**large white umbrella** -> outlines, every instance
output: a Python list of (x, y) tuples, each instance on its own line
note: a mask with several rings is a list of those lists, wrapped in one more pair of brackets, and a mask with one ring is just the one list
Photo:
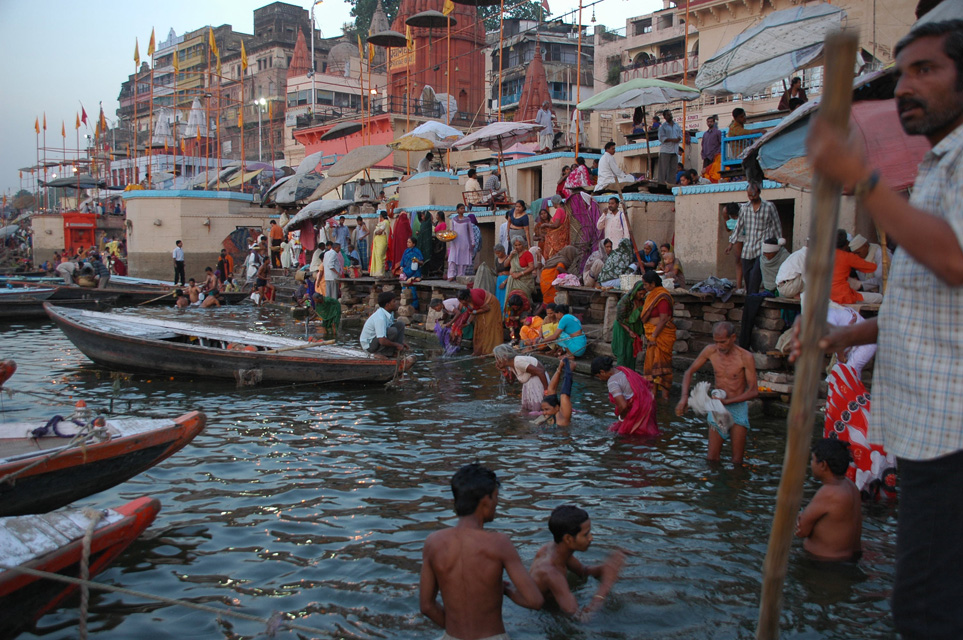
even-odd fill
[(578, 111), (599, 111), (624, 109), (669, 103), (679, 101), (692, 101), (700, 96), (700, 90), (684, 85), (661, 80), (645, 78), (637, 78), (612, 87), (581, 102), (577, 106)]
[(410, 132), (401, 136), (396, 140), (387, 145), (395, 150), (424, 151), (432, 149), (449, 149), (465, 135), (459, 130), (440, 122), (434, 121), (427, 121), (418, 126)]
[(300, 226), (304, 220), (318, 219), (322, 222), (348, 209), (354, 202), (350, 200), (318, 200), (308, 204), (303, 208), (283, 227), (283, 231), (293, 230)]
[[(488, 125), (466, 136), (454, 144), (453, 147), (464, 148), (472, 146), (482, 146), (499, 152), (498, 160), (499, 164), (503, 164), (503, 147), (509, 147), (527, 137), (536, 131), (543, 129), (542, 125), (522, 122), (505, 122), (499, 121)], [(506, 183), (506, 197), (510, 200), (510, 196), (508, 192)], [(505, 175), (504, 166), (502, 166), (502, 174)]]
[(831, 4), (821, 3), (777, 11), (768, 15), (756, 25), (747, 29), (708, 59), (701, 63), (694, 85), (705, 93), (722, 96), (735, 94), (750, 95), (761, 92), (774, 83), (789, 76), (796, 71), (816, 61), (823, 54), (823, 43), (827, 33), (840, 27), (847, 13)]

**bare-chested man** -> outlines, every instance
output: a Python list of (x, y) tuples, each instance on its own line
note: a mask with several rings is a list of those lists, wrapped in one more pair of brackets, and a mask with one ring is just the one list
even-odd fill
[(216, 288), (209, 293), (201, 303), (201, 308), (208, 308), (217, 307), (221, 306), (219, 298), (219, 292)]
[[(548, 523), (554, 542), (547, 543), (538, 551), (530, 569), (530, 573), (543, 594), (553, 596), (562, 611), (586, 622), (602, 605), (617, 579), (625, 558), (624, 553), (620, 551), (611, 553), (604, 564), (587, 567), (574, 557), (574, 553), (587, 551), (592, 542), (591, 523), (587, 512), (573, 505), (561, 505), (553, 510)], [(568, 584), (567, 571), (571, 571), (581, 578), (592, 576), (600, 579), (600, 585), (588, 604), (579, 609), (578, 604)]]
[[(757, 375), (753, 358), (750, 352), (736, 345), (737, 338), (733, 325), (728, 322), (718, 322), (713, 327), (713, 345), (705, 347), (685, 373), (682, 385), (682, 397), (676, 409), (676, 415), (683, 415), (687, 407), (690, 386), (693, 374), (701, 368), (707, 361), (711, 362), (715, 377), (715, 388), (726, 392), (726, 397), (720, 400), (732, 416), (734, 424), (729, 431), (732, 437), (732, 460), (734, 464), (742, 464), (748, 425), (748, 401), (758, 396)], [(723, 441), (729, 437), (718, 425), (710, 412), (708, 416), (710, 425), (709, 434), (708, 461), (719, 461)]]
[(182, 289), (176, 289), (175, 294), (176, 302), (175, 300), (176, 307), (181, 309), (186, 308), (190, 305), (190, 299), (187, 297)]
[[(533, 609), (540, 609), (544, 600), (535, 583), (525, 569), (517, 552), (508, 537), (501, 533), (484, 530), (484, 523), (494, 520), (498, 499), (499, 483), (494, 472), (475, 462), (463, 467), (452, 477), (451, 484), (456, 514), (460, 517), (457, 525), (431, 534), (425, 542), (420, 583), (420, 611), (445, 630), (442, 640), (507, 640), (502, 618), (502, 603), (504, 594), (521, 606)], [(514, 587), (503, 581), (503, 573), (506, 569)], [(437, 596), (440, 589), (443, 604), (438, 603)]]
[(188, 279), (188, 285), (185, 290), (185, 292), (189, 298), (191, 304), (199, 304), (201, 291), (196, 282), (194, 278)]
[(845, 475), (851, 460), (848, 443), (834, 439), (821, 439), (812, 446), (811, 467), (814, 478), (820, 481), (822, 485), (809, 504), (798, 516), (795, 536), (804, 538), (804, 549), (818, 559), (832, 561), (854, 561), (861, 555), (862, 503), (860, 492), (852, 481)]

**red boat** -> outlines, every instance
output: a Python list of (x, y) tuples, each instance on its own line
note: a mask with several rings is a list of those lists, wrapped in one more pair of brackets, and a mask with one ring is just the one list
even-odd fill
[[(16, 567), (22, 567), (79, 578), (79, 565), (83, 551), (83, 537), (91, 519), (80, 509), (68, 509), (46, 514), (0, 518), (0, 564)], [(64, 582), (40, 578), (14, 570), (0, 569), (0, 609), (3, 613), (2, 637), (11, 637), (58, 606), (79, 587)], [(93, 577), (104, 569), (154, 521), (160, 509), (160, 502), (155, 498), (142, 497), (117, 508), (104, 510), (93, 534), (89, 559), (89, 575)]]
[(118, 484), (150, 468), (182, 448), (201, 432), (206, 423), (205, 414), (194, 411), (173, 419), (108, 419), (89, 425), (80, 420), (62, 419), (56, 422), (8, 423), (0, 425), (0, 516), (9, 516), (44, 513)]

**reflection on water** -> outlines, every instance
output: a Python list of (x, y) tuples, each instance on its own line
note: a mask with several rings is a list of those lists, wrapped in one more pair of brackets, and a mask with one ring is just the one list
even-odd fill
[[(338, 637), (435, 638), (442, 633), (418, 613), (417, 587), (422, 542), (430, 532), (453, 522), (448, 480), (459, 465), (478, 459), (494, 468), (503, 482), (496, 528), (512, 537), (527, 564), (549, 536), (546, 523), (551, 508), (570, 501), (590, 511), (596, 543), (583, 560), (598, 563), (617, 544), (633, 553), (609, 602), (589, 625), (575, 624), (550, 611), (530, 612), (505, 601), (505, 621), (513, 638), (752, 638), (757, 617), (760, 577), (783, 452), (783, 421), (755, 419), (751, 428), (745, 469), (705, 462), (706, 428), (693, 419), (679, 420), (667, 406), (658, 416), (665, 434), (652, 442), (614, 438), (605, 430), (612, 418), (603, 384), (578, 375), (574, 389), (575, 423), (570, 429), (536, 427), (517, 416), (518, 388), (502, 388), (492, 362), (467, 359), (422, 361), (402, 388), (387, 392), (380, 386), (294, 386), (236, 390), (232, 382), (135, 375), (118, 381), (88, 361), (51, 324), (12, 325), (0, 331), (0, 357), (16, 359), (20, 368), (8, 387), (51, 391), (47, 401), (24, 395), (3, 398), (4, 420), (48, 418), (81, 397), (92, 407), (146, 416), (174, 415), (198, 407), (209, 415), (208, 427), (193, 443), (160, 466), (82, 503), (105, 506), (150, 493), (164, 505), (156, 523), (98, 580), (168, 597), (229, 606), (264, 619), (279, 611)], [(784, 638), (894, 638), (887, 602), (893, 572), (895, 512), (880, 506), (867, 510), (864, 531), (865, 556), (858, 566), (826, 567), (807, 561), (795, 543), (785, 594)], [(114, 594), (91, 593), (91, 636), (106, 638), (167, 637), (227, 638), (254, 637), (264, 626)], [(236, 308), (181, 313), (178, 318), (274, 333), (304, 333), (281, 312)], [(75, 638), (76, 606), (45, 616), (33, 638)], [(582, 603), (594, 594), (594, 580), (572, 582)], [(151, 310), (149, 315), (174, 317), (174, 310)]]

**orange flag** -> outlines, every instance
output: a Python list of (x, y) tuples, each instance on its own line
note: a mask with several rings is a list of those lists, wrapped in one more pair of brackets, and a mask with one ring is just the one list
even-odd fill
[(66, 136), (65, 127), (65, 123), (66, 122), (62, 121), (62, 137), (65, 138)]
[(242, 72), (248, 68), (248, 59), (243, 39), (241, 42), (241, 64)]
[(40, 133), (40, 129), (39, 118), (36, 118), (35, 121), (35, 130), (37, 135), (41, 134)]
[(46, 131), (47, 129), (47, 124), (45, 112), (44, 111), (43, 118), (43, 130)]
[(140, 68), (140, 63), (139, 44), (137, 39), (135, 36), (135, 50), (133, 60), (134, 58), (136, 70)]
[(153, 27), (149, 43), (147, 52), (148, 56), (153, 57), (155, 50), (155, 35)]
[(180, 147), (181, 153), (186, 155), (186, 151), (185, 140), (182, 138), (180, 142)]
[(79, 129), (81, 125), (80, 117), (79, 114), (76, 114), (76, 120), (75, 129)]

